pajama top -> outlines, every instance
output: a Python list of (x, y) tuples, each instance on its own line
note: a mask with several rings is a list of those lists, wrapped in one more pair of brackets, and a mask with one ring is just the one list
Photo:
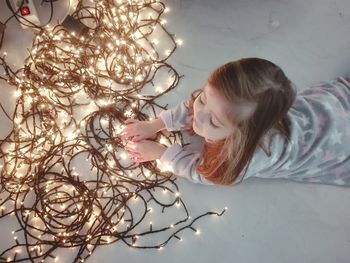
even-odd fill
[[(337, 79), (326, 82), (321, 82), (301, 91), (297, 89), (297, 94), (294, 102), (287, 114), (291, 124), (290, 129), (290, 144), (281, 134), (276, 134), (272, 137), (270, 157), (258, 146), (244, 176), (240, 175), (234, 184), (251, 177), (270, 178), (282, 178), (300, 182), (317, 183), (346, 186), (350, 186), (350, 78), (338, 77)], [(205, 142), (204, 138), (197, 136), (203, 139), (196, 142), (197, 150), (190, 149), (175, 143), (168, 147), (159, 160), (161, 165), (165, 164), (171, 167), (174, 174), (186, 178), (194, 183), (213, 184), (195, 171), (195, 167), (203, 161), (201, 149)], [(188, 101), (184, 101), (173, 108), (161, 111), (158, 116), (164, 123), (167, 131), (178, 131), (183, 129), (188, 122), (192, 122), (191, 118), (187, 116)]]

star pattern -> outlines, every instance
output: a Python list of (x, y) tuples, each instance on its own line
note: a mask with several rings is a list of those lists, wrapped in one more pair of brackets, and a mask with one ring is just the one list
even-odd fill
[(342, 133), (337, 130), (335, 130), (333, 134), (331, 136), (331, 143), (334, 145), (338, 143), (341, 144), (342, 140), (343, 133)]
[(268, 178), (284, 178), (297, 181), (321, 183), (341, 185), (350, 185), (350, 110), (350, 88), (339, 90), (338, 82), (323, 82), (318, 86), (297, 95), (301, 98), (296, 100), (293, 107), (297, 110), (298, 114), (294, 117), (291, 113), (291, 121), (296, 124), (292, 126), (289, 148), (282, 152), (280, 149), (285, 146), (276, 144), (276, 149), (272, 149), (272, 156), (262, 163), (263, 169), (257, 169), (261, 172), (253, 175)]
[(327, 100), (325, 103), (324, 101), (324, 105), (325, 109), (331, 112), (333, 109), (333, 108)]
[(305, 128), (309, 123), (310, 125), (310, 118), (304, 115), (303, 114), (301, 121), (302, 119), (303, 125)]

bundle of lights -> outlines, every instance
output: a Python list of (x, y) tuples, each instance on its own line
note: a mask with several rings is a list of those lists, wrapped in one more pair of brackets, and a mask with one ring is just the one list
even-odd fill
[[(187, 228), (199, 233), (193, 224), (200, 218), (207, 215), (221, 216), (224, 212), (208, 212), (192, 219), (179, 193), (179, 189), (169, 170), (159, 169), (156, 161), (134, 164), (128, 157), (123, 144), (117, 136), (122, 129), (125, 120), (129, 118), (148, 120), (156, 116), (156, 109), (167, 109), (157, 103), (156, 99), (176, 87), (181, 76), (166, 61), (181, 42), (164, 28), (165, 21), (160, 16), (169, 9), (160, 1), (79, 1), (73, 16), (88, 29), (84, 34), (68, 30), (61, 25), (43, 29), (36, 34), (31, 50), (23, 68), (13, 71), (3, 56), (0, 60), (4, 73), (0, 78), (15, 87), (16, 105), (13, 115), (8, 114), (0, 103), (1, 108), (13, 125), (13, 129), (0, 143), (1, 171), (0, 218), (16, 217), (19, 227), (12, 231), (15, 244), (0, 254), (2, 262), (20, 262), (28, 260), (35, 262), (59, 262), (58, 250), (66, 248), (76, 249), (72, 262), (84, 262), (98, 246), (113, 243), (120, 240), (130, 247), (162, 249), (173, 238), (182, 240), (179, 234)], [(176, 142), (184, 143), (180, 132), (158, 133), (155, 140), (167, 145)], [(176, 210), (176, 219), (166, 225), (152, 223), (172, 209)], [(163, 81), (163, 87), (154, 87), (154, 81), (163, 74), (169, 78)], [(162, 53), (158, 53), (161, 42), (173, 47)], [(163, 34), (162, 42), (152, 37), (157, 34)], [(160, 237), (160, 241), (155, 241), (154, 235), (166, 234)]]

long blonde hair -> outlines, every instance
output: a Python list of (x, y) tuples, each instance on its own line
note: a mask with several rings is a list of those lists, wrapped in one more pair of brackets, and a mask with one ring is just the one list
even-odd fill
[[(239, 121), (235, 123), (239, 130), (222, 140), (211, 143), (205, 143), (202, 156), (203, 160), (202, 164), (197, 165), (196, 171), (208, 180), (220, 185), (229, 185), (235, 182), (238, 177), (243, 178), (245, 173), (257, 147), (260, 146), (269, 157), (271, 155), (270, 146), (266, 149), (262, 143), (262, 138), (272, 127), (289, 141), (290, 137), (290, 122), (287, 116), (287, 112), (295, 100), (296, 90), (292, 82), (287, 78), (282, 70), (278, 66), (271, 62), (260, 58), (245, 58), (237, 61), (227, 63), (219, 67), (212, 72), (208, 78), (208, 83), (230, 103), (234, 104), (237, 99), (258, 104), (255, 110), (248, 119)], [(192, 92), (188, 107), (188, 114), (193, 118), (193, 103), (202, 90), (200, 89)], [(186, 128), (190, 133), (195, 134), (191, 125)], [(230, 119), (229, 112), (227, 118)], [(235, 121), (231, 117), (232, 123)]]

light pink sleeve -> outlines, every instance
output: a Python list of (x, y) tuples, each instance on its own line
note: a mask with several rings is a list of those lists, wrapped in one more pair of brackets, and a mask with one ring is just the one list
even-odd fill
[(201, 152), (198, 152), (187, 150), (182, 147), (178, 143), (174, 143), (169, 147), (167, 149), (163, 154), (159, 160), (162, 167), (166, 166), (171, 168), (171, 170), (175, 175), (183, 177), (191, 181), (191, 182), (209, 185), (213, 185), (215, 184), (207, 180), (201, 175), (197, 173), (195, 169), (196, 165), (201, 163), (202, 159), (201, 156)]
[(167, 130), (170, 131), (177, 131), (183, 129), (186, 125), (188, 123), (191, 121), (191, 118), (187, 116), (188, 112), (188, 102), (190, 101), (182, 101), (181, 103), (174, 107), (170, 109), (161, 111), (158, 116), (164, 123)]

